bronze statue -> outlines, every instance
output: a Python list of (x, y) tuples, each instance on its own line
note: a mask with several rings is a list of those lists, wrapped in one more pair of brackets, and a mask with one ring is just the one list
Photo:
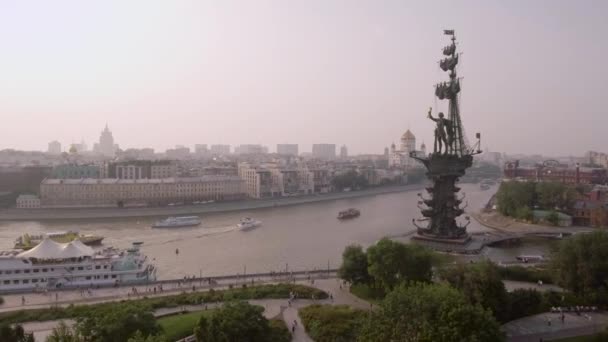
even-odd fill
[(444, 118), (444, 115), (441, 111), (438, 115), (438, 118), (434, 118), (431, 113), (433, 108), (429, 108), (428, 117), (430, 119), (437, 123), (434, 134), (435, 135), (434, 148), (434, 152), (441, 154), (442, 152), (443, 146), (445, 146), (445, 154), (449, 153), (448, 152), (450, 143), (451, 143), (452, 137), (451, 131), (449, 125), (449, 120)]

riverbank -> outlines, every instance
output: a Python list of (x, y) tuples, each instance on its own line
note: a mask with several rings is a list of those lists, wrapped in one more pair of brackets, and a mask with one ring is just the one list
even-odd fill
[(270, 208), (318, 202), (353, 198), (423, 189), (424, 184), (411, 184), (413, 185), (380, 187), (357, 191), (322, 194), (293, 197), (286, 197), (266, 199), (211, 203), (200, 205), (193, 205), (169, 207), (123, 208), (57, 208), (21, 209), (13, 208), (0, 210), (0, 221), (39, 221), (85, 219), (125, 218), (134, 217), (170, 216), (183, 215), (189, 215)]

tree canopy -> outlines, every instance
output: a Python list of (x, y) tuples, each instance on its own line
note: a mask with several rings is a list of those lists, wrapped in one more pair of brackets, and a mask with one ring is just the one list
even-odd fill
[(342, 264), (338, 271), (339, 277), (354, 284), (363, 283), (367, 283), (371, 280), (368, 271), (368, 263), (367, 256), (360, 245), (351, 245), (346, 247), (342, 255)]
[(370, 317), (363, 326), (358, 337), (358, 341), (390, 341), (423, 342), (442, 341), (447, 342), (474, 341), (503, 341), (504, 337), (498, 324), (490, 312), (477, 305), (471, 305), (459, 291), (445, 284), (418, 284), (410, 286), (401, 285), (386, 296), (378, 310), (374, 310)]
[(0, 341), (5, 342), (34, 342), (34, 338), (32, 334), (27, 334), (21, 325), (16, 325), (13, 327), (7, 324), (0, 325)]
[(208, 319), (203, 315), (194, 331), (197, 341), (212, 342), (225, 342), (232, 341), (255, 342), (272, 341), (273, 334), (268, 321), (263, 315), (263, 308), (259, 306), (255, 306), (244, 302), (232, 302), (224, 304), (221, 308), (215, 310)]
[(112, 307), (104, 307), (92, 312), (88, 312), (82, 316), (77, 318), (75, 328), (76, 332), (82, 336), (86, 336), (89, 341), (102, 342), (125, 341), (134, 336), (137, 330), (145, 336), (154, 335), (160, 332), (160, 328), (155, 319), (150, 309), (146, 306), (132, 304), (134, 305), (119, 305)]

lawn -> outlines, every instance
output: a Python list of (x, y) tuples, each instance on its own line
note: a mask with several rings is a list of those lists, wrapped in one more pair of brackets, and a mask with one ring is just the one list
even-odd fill
[(163, 335), (170, 341), (175, 341), (193, 334), (193, 330), (201, 316), (205, 315), (206, 316), (210, 314), (213, 310), (208, 310), (204, 311), (199, 311), (162, 317), (157, 320), (157, 321), (163, 329)]

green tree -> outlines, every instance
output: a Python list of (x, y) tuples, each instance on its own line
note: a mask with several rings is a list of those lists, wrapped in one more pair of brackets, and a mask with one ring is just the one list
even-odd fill
[(543, 304), (543, 298), (541, 293), (533, 289), (516, 289), (508, 294), (509, 304), (509, 314), (506, 320), (508, 321), (540, 313), (546, 310)]
[(360, 245), (350, 245), (345, 248), (342, 257), (342, 264), (338, 271), (339, 277), (354, 284), (367, 283), (371, 280), (368, 271), (368, 263), (367, 256)]
[(32, 334), (25, 333), (24, 328), (20, 325), (16, 325), (13, 327), (7, 324), (0, 325), (0, 341), (5, 342), (34, 342), (34, 338)]
[(312, 339), (317, 342), (344, 342), (355, 341), (363, 319), (367, 317), (366, 311), (352, 308), (345, 305), (321, 305), (315, 304), (303, 308), (299, 310), (299, 315), (306, 330)]
[(47, 337), (46, 342), (83, 342), (84, 340), (76, 331), (68, 326), (64, 321), (60, 321), (57, 327), (53, 328), (52, 333)]
[(478, 304), (491, 311), (498, 321), (506, 321), (509, 315), (508, 310), (508, 295), (497, 266), (491, 262), (486, 261), (473, 264), (460, 264), (453, 267), (443, 269), (440, 276), (451, 285), (462, 292), (471, 304)]
[(459, 291), (444, 284), (416, 284), (408, 287), (404, 285), (399, 286), (385, 298), (379, 309), (372, 312), (362, 327), (358, 337), (358, 341), (378, 341), (431, 342), (437, 341), (450, 342), (470, 341), (474, 342), (491, 341), (504, 341), (504, 337), (497, 322), (489, 311), (469, 303)]
[(559, 215), (555, 210), (551, 210), (545, 217), (545, 220), (552, 225), (557, 226), (559, 223)]
[(363, 175), (359, 175), (356, 170), (350, 170), (344, 173), (334, 176), (331, 182), (333, 187), (341, 191), (346, 188), (357, 189), (364, 188), (368, 186), (368, 181)]
[(111, 307), (104, 307), (92, 312), (87, 312), (82, 316), (77, 318), (75, 327), (77, 332), (82, 336), (86, 336), (89, 341), (102, 342), (126, 341), (138, 331), (139, 331), (145, 336), (157, 334), (160, 330), (150, 309), (146, 306), (132, 304), (134, 305), (123, 305)]
[(212, 342), (237, 341), (250, 342), (267, 341), (271, 341), (272, 332), (268, 321), (263, 315), (263, 308), (258, 306), (251, 305), (246, 302), (234, 302), (224, 304), (221, 308), (214, 310), (209, 319), (200, 318), (198, 326), (193, 330), (198, 341)]
[(167, 339), (161, 335), (150, 335), (146, 336), (140, 331), (136, 331), (136, 333), (132, 336), (134, 337), (129, 338), (128, 342), (167, 342)]
[(551, 260), (551, 265), (555, 279), (559, 285), (569, 290), (591, 304), (604, 304), (608, 303), (608, 233), (604, 231), (598, 231), (588, 234), (578, 234), (571, 238), (560, 241), (558, 248), (553, 252)]
[(502, 182), (496, 195), (497, 206), (500, 213), (507, 216), (515, 217), (518, 209), (523, 207), (532, 208), (534, 204), (535, 196), (535, 183), (531, 182), (522, 182), (513, 181), (509, 182)]
[(407, 245), (384, 238), (374, 245), (369, 247), (367, 251), (368, 263), (369, 265), (368, 270), (374, 281), (387, 292), (391, 290), (400, 283), (411, 281), (416, 281), (427, 282), (431, 280), (432, 274), (432, 269), (434, 258), (432, 253), (426, 248), (416, 245), (411, 244)]

